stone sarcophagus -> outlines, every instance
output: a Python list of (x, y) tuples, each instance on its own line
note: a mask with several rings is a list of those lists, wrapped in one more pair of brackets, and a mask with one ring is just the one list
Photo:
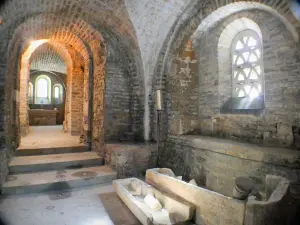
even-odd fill
[(121, 199), (132, 212), (140, 221), (144, 225), (170, 225), (191, 220), (194, 215), (194, 206), (191, 204), (177, 197), (172, 196), (159, 190), (136, 178), (129, 178), (125, 179), (114, 180), (113, 184), (116, 192)]
[[(162, 191), (178, 197), (194, 205), (196, 209), (195, 213), (194, 222), (198, 225), (263, 225), (286, 224), (281, 222), (285, 215), (282, 215), (280, 205), (288, 192), (289, 186), (289, 181), (286, 179), (281, 177), (270, 175), (266, 176), (266, 186), (265, 188), (266, 198), (261, 201), (249, 198), (243, 201), (235, 199), (207, 189), (203, 187), (199, 187), (195, 182), (188, 183), (175, 176), (172, 170), (164, 168), (148, 169), (146, 175), (146, 182), (156, 188)], [(276, 212), (275, 215), (271, 212)]]

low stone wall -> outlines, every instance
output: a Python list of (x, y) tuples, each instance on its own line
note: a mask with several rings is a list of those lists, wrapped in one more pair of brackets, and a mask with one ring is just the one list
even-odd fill
[(31, 109), (33, 110), (29, 110), (29, 121), (30, 125), (36, 125), (40, 126), (45, 125), (56, 125), (56, 120), (57, 112), (59, 111), (53, 110), (49, 110), (35, 109)]
[(170, 136), (165, 143), (164, 148), (160, 150), (159, 163), (160, 167), (165, 167), (170, 168), (177, 174), (182, 174), (196, 180), (198, 184), (202, 185), (210, 189), (231, 197), (234, 184), (234, 180), (239, 176), (249, 176), (256, 182), (256, 189), (263, 190), (265, 185), (265, 175), (270, 174), (285, 177), (291, 180), (296, 180), (299, 173), (300, 151), (296, 151), (284, 148), (262, 147), (252, 144), (243, 143), (216, 138), (200, 136)]
[(9, 158), (8, 153), (6, 149), (2, 149), (4, 150), (0, 150), (0, 187), (1, 187), (5, 180), (7, 175), (8, 175), (8, 168)]
[(145, 174), (147, 169), (152, 168), (156, 166), (156, 144), (140, 144), (121, 143), (117, 144), (106, 144), (107, 151), (106, 156), (106, 164), (107, 164), (117, 171), (117, 178), (125, 178), (134, 176), (135, 177), (143, 177)]

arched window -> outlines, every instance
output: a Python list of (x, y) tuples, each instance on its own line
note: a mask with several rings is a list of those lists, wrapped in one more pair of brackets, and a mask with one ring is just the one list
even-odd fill
[(33, 85), (30, 81), (29, 83), (28, 90), (28, 98), (29, 104), (33, 104)]
[(35, 82), (35, 91), (36, 95), (35, 102), (37, 104), (50, 104), (51, 102), (51, 80), (48, 76), (42, 75), (38, 77)]
[(244, 30), (237, 34), (235, 38), (233, 39), (231, 51), (232, 51), (232, 93), (233, 97), (249, 97), (253, 99), (257, 97), (262, 96), (264, 92), (263, 77), (262, 45), (260, 36), (255, 32), (251, 30)]
[(46, 79), (42, 78), (37, 82), (37, 97), (42, 98), (47, 98), (48, 96), (48, 81)]
[(61, 104), (63, 101), (63, 86), (60, 84), (55, 84), (53, 89), (54, 95), (54, 100), (56, 104)]
[(54, 89), (54, 95), (56, 99), (58, 99), (60, 95), (60, 91), (58, 86), (57, 85)]

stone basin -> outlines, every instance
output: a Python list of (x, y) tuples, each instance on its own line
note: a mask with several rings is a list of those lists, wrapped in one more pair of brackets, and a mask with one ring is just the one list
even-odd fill
[[(143, 225), (170, 225), (191, 220), (194, 215), (194, 210), (195, 210), (193, 205), (185, 201), (169, 195), (160, 191), (144, 182), (136, 178), (129, 178), (125, 179), (121, 179), (113, 181), (114, 188), (116, 192), (121, 199), (132, 212), (139, 220)], [(152, 210), (144, 201), (144, 197), (148, 194), (152, 194), (159, 201), (163, 208), (164, 209), (156, 211)], [(141, 187), (141, 191), (138, 195), (130, 186), (132, 182), (138, 183)]]

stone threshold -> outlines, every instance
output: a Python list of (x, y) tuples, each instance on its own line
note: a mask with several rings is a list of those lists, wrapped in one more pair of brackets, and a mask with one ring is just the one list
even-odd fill
[(285, 148), (267, 147), (257, 145), (218, 138), (205, 136), (195, 135), (184, 135), (182, 136), (170, 136), (167, 138), (167, 142), (186, 146), (201, 150), (209, 151), (230, 156), (247, 160), (255, 161), (273, 165), (286, 167), (296, 169), (300, 169), (300, 151)]

